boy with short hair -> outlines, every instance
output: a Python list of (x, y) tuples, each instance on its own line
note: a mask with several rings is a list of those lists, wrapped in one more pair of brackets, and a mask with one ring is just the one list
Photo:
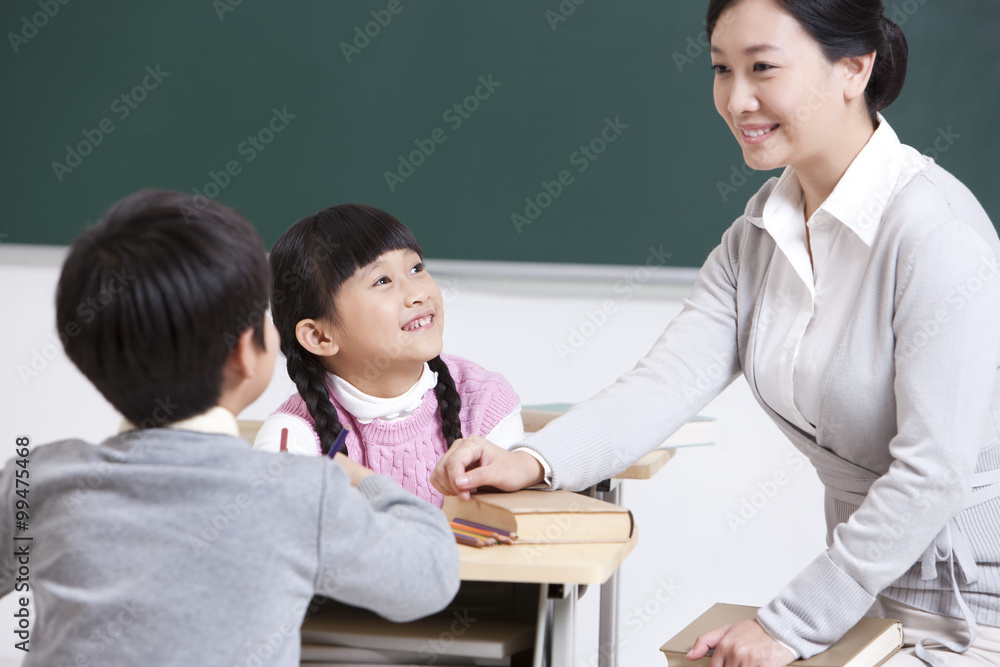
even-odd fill
[[(445, 517), (436, 508), (341, 455), (333, 459), (253, 452), (239, 437), (235, 415), (261, 395), (272, 375), (278, 339), (268, 314), (269, 271), (262, 240), (250, 224), (225, 206), (166, 191), (140, 191), (123, 199), (75, 241), (63, 268), (57, 291), (57, 318), (68, 356), (126, 419), (122, 432), (97, 446), (72, 439), (32, 449), (26, 467), (10, 461), (0, 474), (0, 543), (30, 546), (30, 590), (34, 593), (35, 621), (25, 665), (299, 665), (299, 628), (311, 597), (318, 594), (372, 610), (392, 620), (404, 621), (437, 612), (453, 598), (459, 583), (457, 550)], [(0, 549), (0, 594), (14, 591), (19, 564), (13, 548)], [(27, 532), (14, 523), (19, 490), (27, 486), (30, 521)]]

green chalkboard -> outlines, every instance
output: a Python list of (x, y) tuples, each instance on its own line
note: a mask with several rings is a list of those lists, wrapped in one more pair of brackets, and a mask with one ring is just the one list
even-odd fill
[[(6, 53), (0, 55), (3, 83), (0, 242), (66, 245), (116, 199), (142, 186), (197, 191), (242, 210), (271, 245), (290, 223), (320, 208), (351, 200), (389, 210), (413, 229), (431, 258), (611, 264), (642, 264), (655, 248), (670, 266), (699, 266), (758, 185), (772, 174), (745, 173), (740, 150), (713, 109), (711, 69), (703, 32), (704, 0), (403, 0), (347, 1), (181, 0), (172, 2), (5, 0), (0, 6)], [(997, 157), (1000, 153), (1000, 2), (988, 0), (888, 0), (887, 11), (901, 22), (911, 44), (910, 77), (902, 97), (886, 114), (903, 141), (933, 154), (976, 193), (995, 222), (1000, 220)], [(535, 220), (517, 227), (513, 214)]]

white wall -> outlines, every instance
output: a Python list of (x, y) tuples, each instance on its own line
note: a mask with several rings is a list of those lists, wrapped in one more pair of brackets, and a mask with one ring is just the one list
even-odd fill
[[(657, 649), (668, 637), (715, 601), (761, 605), (824, 548), (821, 486), (813, 472), (759, 409), (741, 378), (702, 412), (716, 418), (716, 446), (683, 449), (653, 480), (626, 483), (623, 502), (632, 509), (640, 529), (640, 542), (621, 568), (619, 665), (661, 667), (664, 659)], [(615, 276), (589, 282), (539, 282), (469, 277), (437, 271), (430, 265), (447, 295), (445, 349), (505, 374), (526, 404), (582, 401), (632, 367), (677, 312), (690, 286), (672, 287), (643, 282), (629, 299), (614, 291)], [(0, 279), (4, 325), (0, 330), (4, 360), (0, 367), (0, 446), (8, 459), (17, 436), (28, 435), (34, 444), (76, 436), (95, 442), (115, 431), (120, 418), (63, 355), (55, 334), (53, 302), (61, 255), (57, 250), (0, 245)], [(597, 666), (597, 589), (586, 592), (579, 609), (577, 666)], [(280, 361), (269, 389), (241, 418), (263, 418), (294, 389)], [(0, 637), (10, 637), (14, 604), (11, 595), (0, 602)], [(20, 653), (9, 640), (0, 642), (0, 665), (19, 664)], [(611, 301), (615, 310), (600, 327), (581, 326)], [(560, 355), (559, 343), (571, 349), (571, 330), (590, 335), (579, 350)], [(19, 367), (38, 373), (21, 378)], [(741, 511), (750, 519), (737, 524)]]

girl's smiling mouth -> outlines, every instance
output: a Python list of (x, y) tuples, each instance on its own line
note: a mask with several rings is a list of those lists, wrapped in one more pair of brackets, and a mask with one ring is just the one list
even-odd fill
[(412, 319), (402, 327), (402, 330), (407, 332), (423, 330), (429, 328), (433, 325), (434, 316), (433, 313), (424, 313)]

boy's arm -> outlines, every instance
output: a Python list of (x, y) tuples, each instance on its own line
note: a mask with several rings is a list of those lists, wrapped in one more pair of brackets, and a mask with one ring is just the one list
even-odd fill
[(330, 462), (325, 473), (320, 523), (319, 568), (316, 592), (352, 605), (367, 608), (393, 621), (404, 622), (437, 612), (451, 601), (459, 587), (459, 562), (457, 546), (447, 521), (441, 510), (396, 485), (391, 479), (365, 471), (356, 488), (351, 488), (351, 478), (340, 465)]

